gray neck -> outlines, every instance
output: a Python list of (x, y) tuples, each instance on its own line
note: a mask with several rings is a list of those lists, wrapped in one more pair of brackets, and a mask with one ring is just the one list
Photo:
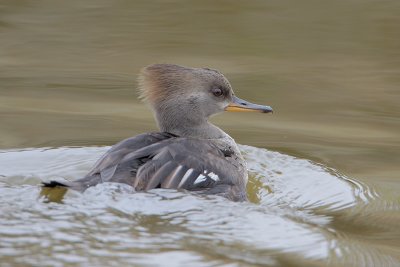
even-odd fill
[(160, 130), (163, 131), (175, 134), (182, 137), (189, 137), (203, 139), (216, 139), (223, 138), (225, 137), (225, 133), (220, 129), (216, 126), (208, 122), (203, 125), (198, 125), (190, 127), (185, 127), (179, 126), (181, 127), (162, 126), (160, 123)]
[(155, 110), (155, 116), (158, 125), (161, 131), (163, 131), (178, 135), (178, 136), (205, 139), (216, 139), (223, 138), (227, 135), (222, 130), (208, 121), (208, 118), (206, 118), (202, 115), (193, 113), (186, 111), (180, 110), (175, 108), (168, 111), (164, 110)]

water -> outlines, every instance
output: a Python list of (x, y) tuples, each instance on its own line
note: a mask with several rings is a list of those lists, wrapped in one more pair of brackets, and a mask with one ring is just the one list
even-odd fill
[[(154, 190), (148, 193), (135, 193), (130, 186), (115, 184), (102, 184), (88, 190), (83, 194), (70, 191), (62, 203), (45, 203), (39, 196), (40, 189), (35, 185), (41, 181), (57, 177), (61, 172), (66, 179), (82, 176), (96, 159), (106, 151), (108, 147), (93, 147), (15, 150), (3, 151), (0, 155), (1, 169), (3, 174), (0, 194), (3, 200), (1, 204), (2, 220), (0, 224), (1, 246), (0, 253), (2, 261), (15, 265), (21, 264), (46, 265), (80, 264), (85, 265), (110, 265), (163, 263), (166, 258), (170, 267), (187, 263), (194, 266), (233, 264), (294, 264), (299, 260), (306, 262), (312, 260), (342, 261), (341, 257), (350, 257), (356, 252), (361, 259), (369, 263), (382, 264), (394, 263), (395, 259), (389, 256), (361, 253), (355, 248), (346, 249), (337, 244), (344, 243), (351, 244), (359, 242), (359, 237), (348, 237), (345, 231), (333, 227), (335, 213), (346, 214), (349, 209), (364, 206), (378, 197), (374, 191), (356, 181), (334, 173), (324, 167), (309, 161), (248, 146), (241, 146), (242, 150), (246, 156), (251, 174), (249, 193), (254, 203), (234, 203), (219, 197), (201, 197), (171, 190)], [(366, 244), (364, 249), (372, 249)]]
[[(2, 0), (0, 5), (0, 261), (2, 266), (124, 265), (239, 266), (267, 265), (276, 266), (400, 266), (400, 200), (399, 196), (400, 184), (400, 89), (400, 2), (367, 0), (313, 1), (164, 1), (20, 1)], [(137, 98), (135, 81), (140, 68), (157, 61), (220, 69), (228, 78), (238, 96), (257, 103), (271, 105), (275, 112), (271, 117), (260, 114), (224, 114), (212, 119), (241, 144), (251, 172), (248, 188), (250, 203), (233, 203), (221, 198), (196, 196), (180, 192), (157, 190), (147, 193), (133, 193), (129, 187), (118, 185), (100, 185), (82, 194), (68, 193), (63, 203), (45, 203), (39, 197), (38, 183), (56, 178), (75, 179), (85, 174), (94, 162), (109, 146), (129, 136), (156, 129), (150, 112)]]

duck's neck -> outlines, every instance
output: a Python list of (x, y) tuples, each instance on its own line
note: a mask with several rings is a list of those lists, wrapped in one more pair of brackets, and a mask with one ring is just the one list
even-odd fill
[(203, 139), (217, 139), (224, 138), (226, 134), (219, 128), (209, 122), (208, 122), (203, 125), (196, 125), (185, 127), (179, 126), (181, 127), (160, 126), (160, 130), (163, 131), (175, 134), (182, 137), (187, 137)]
[(224, 138), (227, 134), (219, 128), (208, 121), (207, 118), (201, 117), (200, 116), (196, 117), (188, 118), (188, 114), (187, 114), (182, 111), (174, 114), (168, 113), (160, 113), (156, 112), (155, 118), (159, 127), (161, 131), (170, 133), (175, 134), (182, 137), (187, 137), (203, 139), (215, 139)]

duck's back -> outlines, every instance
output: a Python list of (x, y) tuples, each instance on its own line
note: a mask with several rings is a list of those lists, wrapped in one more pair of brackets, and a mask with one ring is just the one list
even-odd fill
[(146, 133), (124, 140), (115, 145), (98, 160), (91, 171), (83, 178), (72, 182), (64, 183), (55, 182), (45, 183), (46, 187), (65, 186), (75, 190), (83, 191), (92, 186), (105, 182), (113, 182), (129, 184), (139, 191), (149, 190), (155, 188), (163, 188), (184, 189), (206, 194), (217, 194), (236, 201), (246, 200), (246, 193), (245, 189), (247, 174), (244, 168), (241, 156), (236, 147), (232, 148), (229, 143), (219, 140), (199, 139), (179, 137), (169, 133)]

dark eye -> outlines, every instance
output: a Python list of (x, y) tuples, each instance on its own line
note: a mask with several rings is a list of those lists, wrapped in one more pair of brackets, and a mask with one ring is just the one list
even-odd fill
[(221, 88), (216, 88), (218, 87), (212, 89), (212, 91), (213, 95), (217, 97), (221, 97), (223, 94), (223, 92)]

